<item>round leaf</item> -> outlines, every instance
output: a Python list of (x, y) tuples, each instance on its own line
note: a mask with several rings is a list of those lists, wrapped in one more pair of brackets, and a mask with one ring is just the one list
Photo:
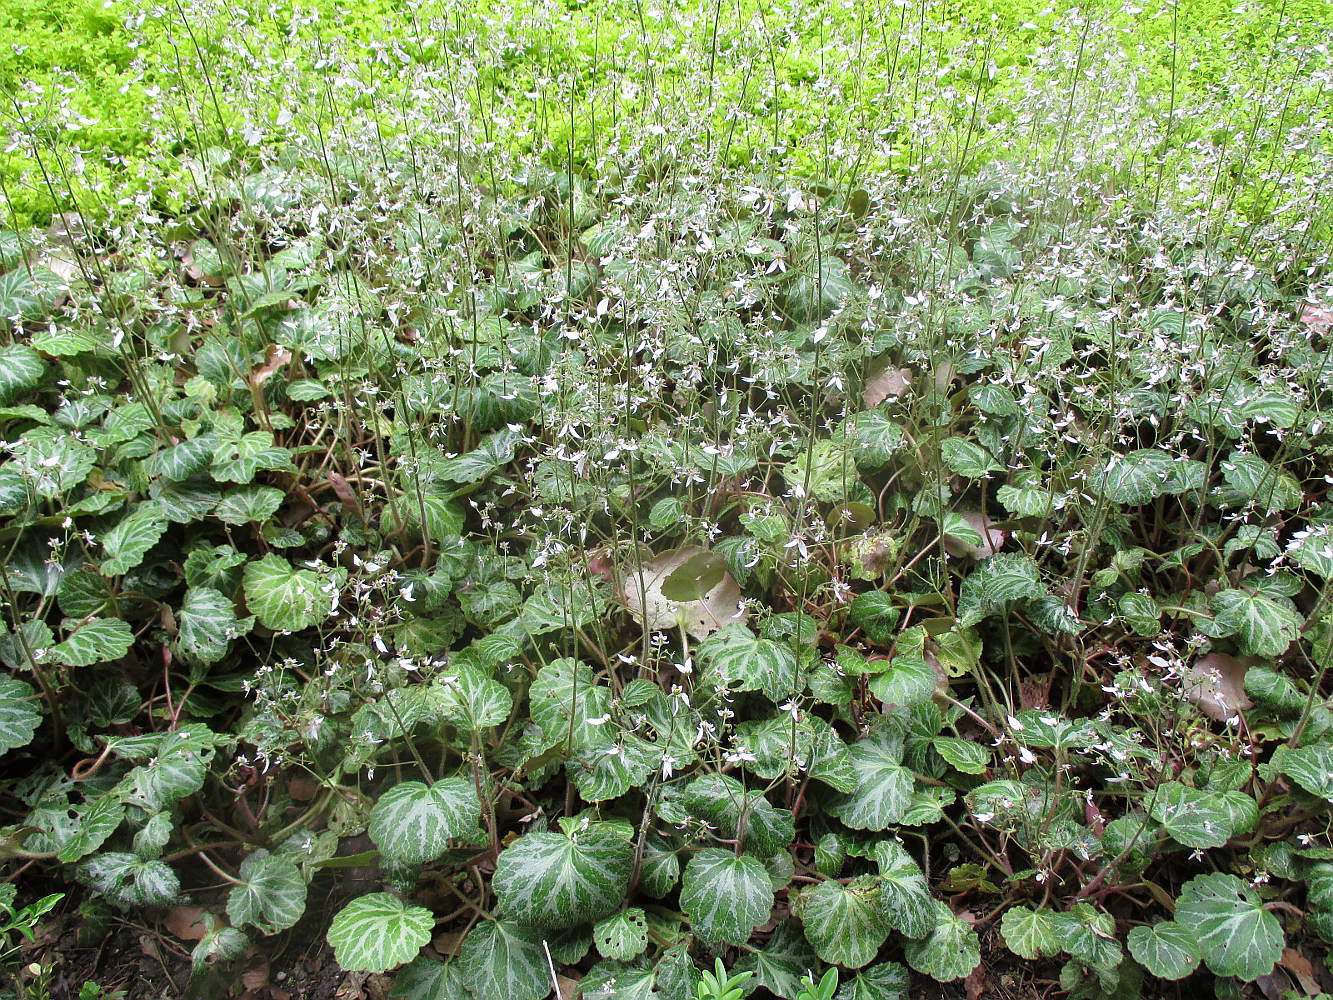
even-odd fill
[(633, 863), (634, 845), (600, 823), (571, 836), (557, 832), (531, 833), (518, 838), (499, 855), (492, 883), (506, 916), (522, 923), (540, 927), (560, 927), (591, 921), (610, 913), (620, 904), (627, 889)]
[(333, 919), (326, 938), (334, 950), (336, 962), (346, 971), (384, 972), (410, 961), (430, 939), (435, 920), (427, 908), (408, 904), (390, 893), (379, 892), (362, 896), (348, 903)]

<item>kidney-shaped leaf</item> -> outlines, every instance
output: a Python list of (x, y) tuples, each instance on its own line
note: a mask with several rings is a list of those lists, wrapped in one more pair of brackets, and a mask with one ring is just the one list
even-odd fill
[(1172, 919), (1149, 926), (1136, 926), (1129, 931), (1127, 941), (1130, 953), (1149, 973), (1161, 979), (1172, 980), (1180, 979), (1195, 971), (1200, 961), (1199, 947), (1192, 932)]
[(372, 808), (369, 824), (369, 835), (385, 856), (407, 864), (418, 865), (439, 858), (447, 849), (449, 839), (464, 837), (478, 829), (480, 809), (473, 784), (463, 776), (443, 779), (429, 786), (419, 781), (402, 782), (385, 792)]
[(773, 903), (773, 887), (768, 872), (759, 860), (748, 855), (738, 856), (722, 849), (704, 849), (695, 854), (687, 866), (683, 877), (680, 899), (682, 907), (691, 920), (694, 934), (706, 941), (740, 944), (747, 941), (754, 929), (768, 919)]
[(1237, 877), (1222, 873), (1212, 873), (1194, 877), (1181, 889), (1174, 920), (1193, 938), (1205, 963), (1217, 976), (1232, 976), (1248, 982), (1270, 973), (1283, 952), (1284, 940), (1281, 926), (1275, 916), (1266, 910), (1257, 894)]
[(227, 902), (228, 917), (235, 928), (250, 923), (268, 935), (292, 927), (303, 915), (306, 905), (307, 887), (299, 869), (292, 861), (260, 848), (244, 859), (239, 870), (240, 883), (231, 888)]
[(880, 910), (876, 881), (873, 877), (862, 877), (844, 886), (835, 881), (825, 881), (801, 897), (799, 913), (804, 925), (806, 936), (820, 958), (827, 962), (849, 968), (860, 968), (875, 958), (890, 929)]
[(349, 902), (333, 919), (326, 936), (334, 951), (337, 962), (346, 971), (384, 972), (410, 961), (430, 939), (434, 925), (434, 917), (426, 908), (409, 904), (389, 893), (380, 892), (362, 896)]
[(926, 938), (904, 942), (904, 956), (912, 968), (941, 982), (949, 981), (967, 976), (980, 962), (979, 942), (975, 930), (950, 910), (943, 902), (935, 901), (936, 923)]
[(564, 927), (603, 918), (620, 904), (628, 887), (634, 853), (633, 845), (609, 828), (599, 823), (571, 836), (555, 832), (531, 833), (518, 838), (499, 855), (492, 883), (506, 916), (525, 924), (542, 927)]

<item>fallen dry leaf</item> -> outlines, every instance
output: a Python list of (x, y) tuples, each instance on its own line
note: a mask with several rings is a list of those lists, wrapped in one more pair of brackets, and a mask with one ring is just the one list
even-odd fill
[(911, 385), (913, 373), (910, 369), (898, 367), (889, 367), (867, 378), (862, 396), (863, 404), (868, 408), (873, 408), (886, 399), (896, 398), (904, 393)]
[(557, 975), (556, 979), (559, 990), (560, 1000), (572, 1000), (577, 995), (579, 987), (580, 981), (561, 975)]
[(742, 605), (740, 588), (729, 572), (724, 572), (721, 579), (699, 600), (684, 602), (672, 600), (664, 595), (661, 588), (672, 572), (705, 551), (696, 546), (686, 546), (658, 556), (641, 565), (636, 572), (632, 567), (621, 579), (619, 588), (625, 605), (637, 622), (647, 630), (672, 631), (682, 627), (694, 639), (701, 640), (727, 625), (745, 621), (748, 614)]
[(163, 925), (170, 934), (180, 940), (187, 941), (201, 941), (207, 931), (204, 923), (205, 911), (198, 906), (177, 906), (168, 911), (163, 921)]
[(1182, 693), (1185, 698), (1195, 704), (1205, 716), (1216, 721), (1224, 721), (1253, 706), (1244, 689), (1244, 678), (1249, 665), (1227, 654), (1211, 653), (1197, 659), (1186, 668), (1183, 675)]
[(299, 802), (310, 802), (318, 792), (319, 784), (315, 779), (305, 774), (295, 774), (288, 780), (288, 792), (293, 800)]
[(1279, 964), (1296, 978), (1302, 990), (1309, 996), (1316, 996), (1322, 992), (1313, 962), (1306, 956), (1290, 948), (1286, 948), (1283, 952)]

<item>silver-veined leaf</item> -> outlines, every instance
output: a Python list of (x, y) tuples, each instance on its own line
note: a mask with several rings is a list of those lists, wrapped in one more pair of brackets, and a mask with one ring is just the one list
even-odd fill
[(1198, 943), (1192, 933), (1173, 919), (1148, 926), (1137, 926), (1130, 929), (1127, 939), (1130, 954), (1151, 974), (1164, 980), (1178, 980), (1192, 973), (1197, 967), (1201, 959)]
[(449, 777), (428, 786), (419, 780), (402, 782), (382, 794), (372, 809), (369, 822), (369, 835), (386, 857), (412, 865), (418, 865), (439, 858), (447, 849), (449, 839), (463, 838), (479, 830), (480, 808), (473, 783), (465, 777)]
[(929, 933), (937, 914), (925, 875), (917, 863), (899, 842), (886, 839), (876, 842), (871, 854), (879, 869), (880, 899), (883, 915), (889, 926), (910, 938), (920, 938)]
[(21, 344), (12, 344), (0, 348), (0, 405), (8, 405), (20, 394), (39, 385), (46, 371), (46, 364), (38, 354), (28, 346)]
[(831, 812), (853, 830), (883, 830), (902, 819), (911, 801), (914, 781), (913, 773), (902, 765), (903, 738), (889, 726), (883, 725), (849, 747), (850, 758), (857, 775), (857, 788), (853, 793), (839, 797), (830, 808)]
[(1281, 956), (1284, 944), (1282, 929), (1276, 917), (1264, 908), (1262, 901), (1254, 891), (1237, 877), (1222, 872), (1196, 876), (1183, 886), (1177, 904), (1175, 920), (1196, 943), (1200, 954), (1210, 970), (1219, 976), (1232, 976), (1248, 982), (1270, 973)]
[(532, 926), (561, 927), (593, 921), (613, 911), (622, 902), (633, 866), (634, 846), (605, 824), (593, 824), (572, 836), (555, 832), (532, 833), (519, 837), (499, 854), (492, 884), (506, 917)]
[(467, 986), (475, 997), (490, 1000), (540, 1000), (548, 994), (551, 986), (542, 932), (508, 920), (483, 920), (471, 930), (464, 941), (457, 963)]
[(704, 941), (740, 944), (748, 940), (754, 929), (768, 919), (773, 903), (773, 890), (768, 871), (759, 860), (749, 855), (738, 856), (729, 851), (707, 848), (697, 852), (685, 868), (680, 896), (681, 907), (690, 918), (693, 932)]
[(1226, 589), (1214, 595), (1211, 603), (1215, 614), (1214, 625), (1226, 634), (1233, 633), (1238, 636), (1242, 653), (1267, 658), (1275, 658), (1283, 654), (1289, 646), (1299, 635), (1303, 619), (1289, 598), (1270, 595), (1256, 590)]
[(803, 923), (806, 936), (820, 958), (829, 963), (850, 968), (860, 968), (873, 960), (887, 937), (890, 929), (881, 912), (876, 878), (867, 876), (855, 879), (845, 886), (835, 881), (825, 881), (799, 897), (798, 915)]
[(1258, 808), (1254, 799), (1240, 791), (1220, 791), (1196, 789), (1172, 780), (1160, 785), (1152, 795), (1149, 813), (1175, 841), (1198, 850), (1221, 847), (1234, 836), (1247, 832), (1253, 828), (1258, 818)]
[(37, 707), (35, 690), (25, 682), (9, 676), (0, 676), (0, 754), (26, 745), (32, 741), (42, 717)]
[(1030, 961), (1059, 954), (1065, 948), (1060, 933), (1061, 923), (1056, 912), (1046, 908), (1033, 909), (1026, 906), (1014, 906), (1005, 911), (1001, 923), (1001, 933), (1007, 948), (1016, 955)]
[(271, 553), (245, 567), (243, 582), (247, 606), (264, 626), (275, 631), (297, 631), (315, 624), (326, 616), (330, 608), (330, 596), (318, 575), (309, 570), (297, 569), (281, 556)]
[(219, 591), (209, 587), (191, 587), (187, 592), (177, 616), (177, 648), (184, 657), (204, 665), (215, 663), (225, 656), (233, 639), (247, 631), (253, 618), (243, 622), (236, 616), (232, 601)]
[(430, 939), (434, 928), (434, 917), (428, 909), (409, 904), (389, 893), (380, 892), (361, 896), (345, 905), (333, 919), (327, 934), (328, 943), (334, 948), (336, 962), (346, 971), (384, 972), (410, 961)]
[(236, 928), (250, 923), (267, 935), (292, 927), (303, 914), (306, 906), (307, 886), (299, 868), (292, 861), (259, 848), (244, 859), (239, 868), (240, 883), (230, 890), (226, 906), (229, 919)]
[(119, 659), (126, 654), (133, 642), (133, 633), (128, 623), (118, 619), (94, 618), (78, 624), (67, 634), (64, 640), (49, 650), (49, 658), (67, 666), (78, 667)]
[(941, 982), (947, 982), (967, 976), (980, 963), (980, 947), (976, 931), (950, 910), (943, 902), (935, 901), (936, 919), (932, 929), (923, 939), (904, 941), (904, 956), (912, 968)]
[(895, 962), (885, 962), (863, 969), (842, 984), (833, 1000), (907, 1000), (909, 993), (909, 976), (906, 968)]
[(646, 949), (648, 944), (648, 932), (647, 921), (643, 910), (636, 906), (602, 919), (593, 927), (593, 938), (599, 953), (605, 958), (622, 961), (633, 960)]

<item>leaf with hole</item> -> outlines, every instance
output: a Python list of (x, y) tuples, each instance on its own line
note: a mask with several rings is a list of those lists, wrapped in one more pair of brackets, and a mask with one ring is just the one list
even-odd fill
[(593, 929), (593, 938), (599, 953), (605, 958), (622, 961), (629, 961), (643, 952), (648, 947), (648, 928), (644, 910), (633, 907), (598, 921)]

